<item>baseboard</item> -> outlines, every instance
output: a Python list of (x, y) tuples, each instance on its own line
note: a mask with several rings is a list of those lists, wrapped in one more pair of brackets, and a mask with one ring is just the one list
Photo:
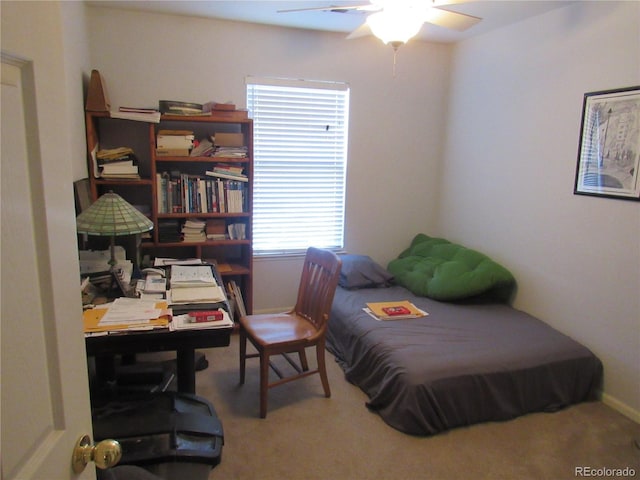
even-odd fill
[(614, 397), (605, 393), (602, 393), (602, 402), (637, 423), (640, 423), (640, 411), (639, 411), (620, 401)]

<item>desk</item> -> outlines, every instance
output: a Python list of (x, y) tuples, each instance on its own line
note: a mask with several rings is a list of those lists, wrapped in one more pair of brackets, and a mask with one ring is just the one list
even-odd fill
[(177, 351), (177, 370), (178, 392), (195, 393), (195, 348), (223, 347), (230, 345), (230, 336), (233, 328), (229, 328), (171, 331), (167, 329), (159, 329), (148, 331), (132, 331), (111, 333), (107, 335), (85, 337), (87, 356), (96, 355), (130, 354), (166, 351)]

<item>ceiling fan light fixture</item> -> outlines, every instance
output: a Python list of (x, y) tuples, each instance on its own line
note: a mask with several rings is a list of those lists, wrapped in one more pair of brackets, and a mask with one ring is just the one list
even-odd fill
[(421, 16), (416, 14), (413, 9), (391, 10), (386, 9), (368, 16), (366, 21), (371, 30), (374, 35), (386, 44), (392, 44), (396, 49), (398, 45), (405, 43), (417, 34), (420, 30), (424, 22)]

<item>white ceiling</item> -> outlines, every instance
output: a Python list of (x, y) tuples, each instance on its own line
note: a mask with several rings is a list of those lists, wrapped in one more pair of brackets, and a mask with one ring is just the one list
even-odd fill
[[(365, 21), (366, 12), (352, 11), (345, 13), (317, 11), (278, 13), (279, 10), (333, 6), (349, 6), (367, 4), (367, 0), (346, 1), (298, 0), (281, 1), (271, 0), (215, 0), (211, 1), (199, 0), (170, 1), (166, 0), (109, 0), (105, 1), (87, 1), (88, 4), (133, 10), (221, 19), (306, 29), (350, 33)], [(572, 3), (571, 1), (515, 0), (486, 1), (480, 0), (446, 0), (439, 3), (447, 3), (446, 9), (482, 18), (482, 21), (464, 32), (458, 32), (429, 24), (424, 25), (418, 38), (428, 41), (451, 43), (478, 35)]]

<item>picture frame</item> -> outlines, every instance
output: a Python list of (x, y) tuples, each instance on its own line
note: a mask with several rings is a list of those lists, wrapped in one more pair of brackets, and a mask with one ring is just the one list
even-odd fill
[(88, 178), (84, 178), (76, 181), (75, 180), (73, 184), (74, 188), (74, 193), (76, 209), (76, 215), (78, 215), (88, 208), (92, 204), (90, 183)]
[(584, 93), (579, 147), (574, 188), (574, 194), (599, 196), (604, 197), (640, 201), (640, 86)]

